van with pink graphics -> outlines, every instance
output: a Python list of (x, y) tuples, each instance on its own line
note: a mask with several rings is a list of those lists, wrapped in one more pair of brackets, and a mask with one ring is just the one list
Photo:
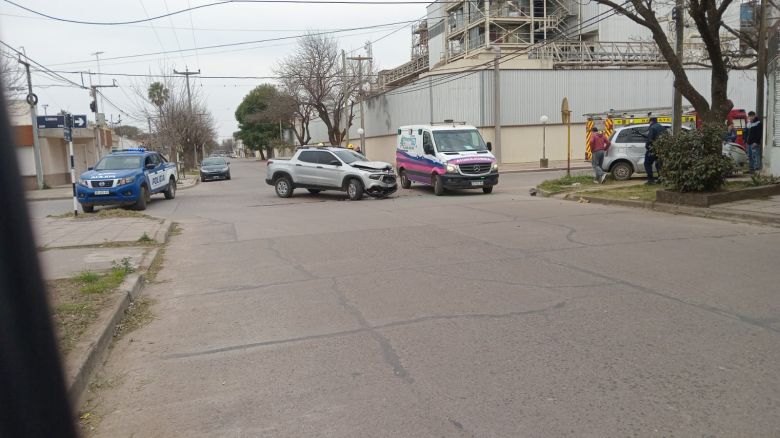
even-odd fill
[(490, 142), (485, 143), (478, 130), (473, 126), (456, 123), (449, 120), (442, 124), (404, 126), (398, 129), (396, 156), (396, 166), (403, 189), (409, 189), (413, 182), (432, 186), (436, 195), (442, 195), (446, 189), (480, 189), (485, 193), (492, 193), (493, 187), (498, 184), (498, 165), (494, 156), (491, 152), (492, 147)]

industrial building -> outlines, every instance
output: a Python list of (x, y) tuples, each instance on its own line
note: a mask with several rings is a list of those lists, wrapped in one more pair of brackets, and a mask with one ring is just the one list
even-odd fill
[[(505, 163), (539, 161), (542, 153), (542, 116), (546, 115), (546, 159), (559, 160), (567, 158), (567, 129), (561, 122), (561, 101), (567, 97), (572, 113), (571, 156), (581, 159), (585, 156), (585, 114), (627, 109), (672, 107), (673, 77), (647, 30), (604, 6), (570, 0), (464, 0), (431, 3), (427, 8), (427, 18), (412, 26), (411, 60), (397, 68), (381, 71), (371, 94), (365, 98), (365, 122), (366, 152), (373, 159), (394, 161), (394, 143), (397, 126), (453, 119), (478, 126), (486, 140), (494, 141), (495, 96), (500, 94), (500, 120), (502, 128), (500, 159)], [(755, 70), (731, 72), (728, 93), (736, 108), (753, 109), (755, 102)], [(685, 26), (685, 60), (701, 61), (705, 52), (694, 26)], [(697, 88), (708, 94), (710, 70), (692, 65), (687, 73)], [(740, 4), (736, 3), (725, 14), (723, 21), (736, 29), (747, 24), (740, 21)], [(328, 138), (323, 122), (315, 120), (310, 123), (312, 142), (326, 142)], [(671, 11), (658, 13), (672, 30)], [(497, 91), (494, 87), (496, 57), (501, 81)], [(350, 131), (350, 143), (358, 142), (356, 122)], [(724, 42), (739, 47), (739, 41), (724, 36)]]

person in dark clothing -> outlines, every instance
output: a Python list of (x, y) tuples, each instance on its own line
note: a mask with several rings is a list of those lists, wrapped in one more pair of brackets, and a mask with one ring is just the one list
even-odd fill
[(654, 163), (660, 177), (661, 163), (658, 159), (653, 148), (654, 143), (666, 130), (666, 128), (658, 122), (656, 117), (651, 117), (647, 138), (644, 165), (647, 176), (647, 180), (645, 184), (655, 184), (657, 181), (653, 174), (653, 165)]
[(755, 115), (757, 114), (753, 111), (748, 112), (749, 122), (747, 125), (746, 145), (748, 154), (750, 171), (753, 172), (760, 170), (761, 166), (761, 154), (762, 132), (763, 127), (760, 119)]
[(735, 128), (733, 122), (729, 122), (727, 126), (727, 131), (725, 135), (724, 136), (724, 141), (729, 142), (736, 142), (737, 138), (737, 133)]

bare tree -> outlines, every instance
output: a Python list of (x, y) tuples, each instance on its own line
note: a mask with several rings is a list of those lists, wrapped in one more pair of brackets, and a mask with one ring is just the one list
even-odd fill
[[(166, 77), (163, 81), (149, 81), (142, 86), (134, 88), (138, 97), (139, 112), (143, 118), (149, 119), (160, 142), (160, 150), (164, 152), (174, 152), (179, 156), (183, 156), (184, 165), (190, 168), (195, 167), (199, 157), (204, 155), (209, 149), (217, 145), (216, 136), (215, 121), (197, 87), (192, 90), (192, 111), (190, 111), (186, 89), (183, 84)], [(170, 159), (176, 158), (171, 155)]]
[(711, 72), (710, 100), (706, 98), (704, 92), (693, 86), (684, 68), (684, 60), (676, 54), (674, 49), (656, 14), (659, 8), (659, 3), (652, 0), (629, 0), (623, 3), (617, 3), (611, 0), (595, 0), (596, 2), (612, 8), (636, 23), (650, 30), (652, 37), (669, 66), (674, 76), (674, 85), (693, 106), (704, 122), (710, 124), (722, 124), (733, 105), (728, 96), (728, 75), (730, 70), (738, 65), (729, 54), (728, 45), (723, 44), (721, 31), (724, 27), (722, 17), (734, 0), (686, 0), (685, 14), (690, 18), (702, 41), (705, 51), (705, 62), (701, 65), (706, 65)]
[[(318, 116), (326, 126), (330, 143), (336, 145), (343, 141), (354, 118), (352, 101), (357, 94), (359, 87), (357, 76), (358, 63), (348, 62), (345, 74), (336, 40), (327, 35), (310, 33), (300, 39), (296, 51), (280, 63), (275, 71), (282, 79), (283, 90), (295, 99), (297, 105), (296, 116), (297, 122), (293, 124), (296, 136), (301, 144), (308, 142), (311, 138), (308, 132), (308, 125), (313, 115)], [(373, 77), (372, 72), (364, 72), (364, 77)]]
[(6, 99), (14, 99), (24, 95), (27, 88), (24, 78), (24, 74), (15, 57), (11, 54), (4, 50), (0, 49), (0, 79)]

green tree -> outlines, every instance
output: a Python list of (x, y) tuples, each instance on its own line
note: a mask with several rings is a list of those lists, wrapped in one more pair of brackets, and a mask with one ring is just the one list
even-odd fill
[(280, 138), (280, 121), (283, 126), (288, 126), (292, 117), (290, 113), (292, 109), (280, 104), (285, 99), (273, 84), (262, 84), (248, 93), (235, 111), (235, 117), (239, 124), (239, 130), (235, 137), (241, 139), (247, 148), (260, 151), (261, 159), (266, 159), (265, 152), (272, 154), (272, 141)]
[(160, 108), (167, 102), (170, 97), (170, 93), (168, 89), (162, 83), (158, 82), (154, 82), (149, 85), (148, 92), (148, 96), (149, 100), (153, 103), (155, 107)]

